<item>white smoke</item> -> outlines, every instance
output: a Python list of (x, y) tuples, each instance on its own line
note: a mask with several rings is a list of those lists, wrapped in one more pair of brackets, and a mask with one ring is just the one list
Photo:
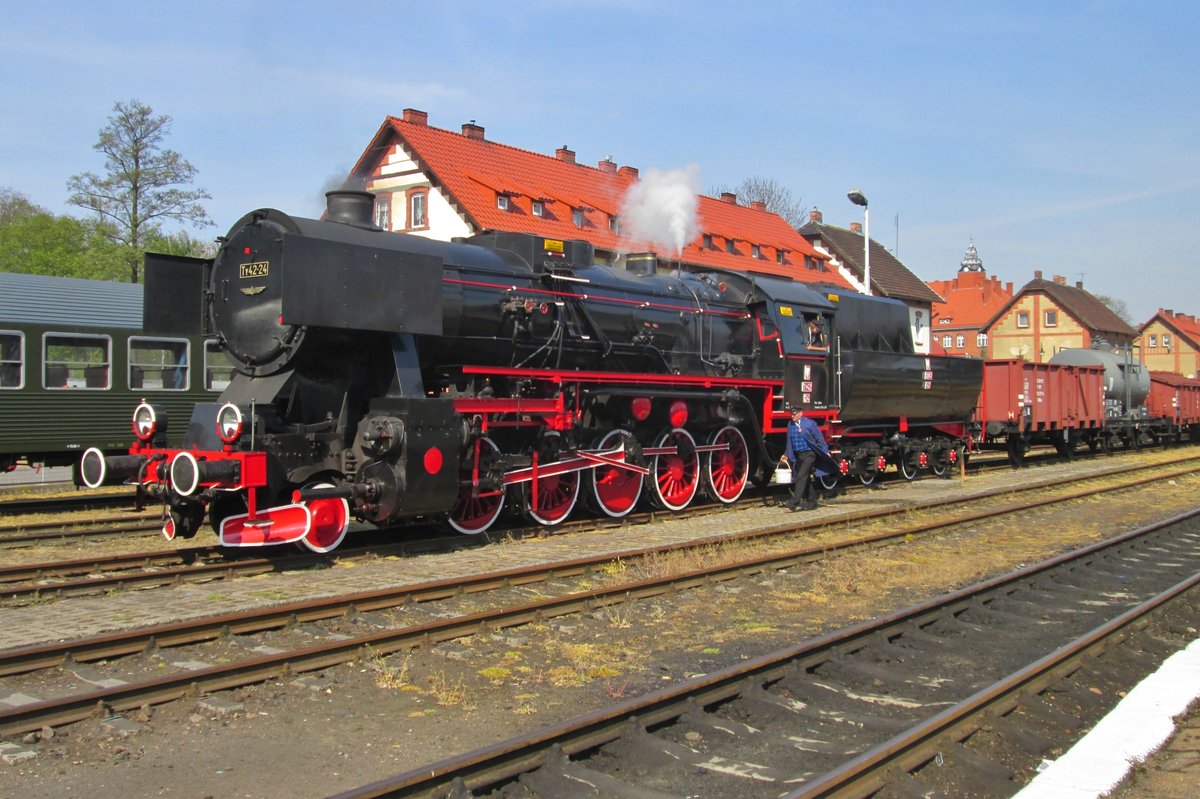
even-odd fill
[(666, 249), (676, 256), (699, 235), (700, 227), (697, 213), (700, 189), (699, 167), (694, 164), (687, 167), (663, 172), (650, 167), (627, 191), (621, 209), (622, 236), (636, 247), (651, 245)]

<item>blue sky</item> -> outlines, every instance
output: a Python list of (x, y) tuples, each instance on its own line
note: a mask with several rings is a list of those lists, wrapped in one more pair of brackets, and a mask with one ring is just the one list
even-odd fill
[(777, 180), (837, 226), (862, 219), (845, 194), (858, 186), (870, 199), (872, 234), (925, 280), (952, 278), (972, 237), (989, 273), (1022, 286), (1039, 269), (1125, 300), (1137, 324), (1161, 306), (1200, 314), (1200, 241), (1200, 4), (1192, 2), (702, 2), (590, 0), (352, 4), (329, 2), (0, 2), (0, 186), (13, 189), (55, 212), (83, 214), (65, 204), (68, 176), (104, 167), (93, 146), (116, 101), (136, 99), (174, 118), (168, 144), (197, 167), (215, 226), (193, 235), (216, 236), (248, 210), (266, 205), (299, 215), (319, 214), (323, 191), (346, 174), (386, 116), (413, 107), (429, 112), (431, 125), (453, 129), (475, 119), (493, 140), (548, 154), (567, 144), (584, 164), (611, 158), (644, 169), (698, 166), (705, 189), (759, 175)]

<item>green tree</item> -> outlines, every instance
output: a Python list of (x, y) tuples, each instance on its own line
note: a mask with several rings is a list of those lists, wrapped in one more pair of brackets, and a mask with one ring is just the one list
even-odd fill
[(149, 238), (161, 234), (161, 222), (172, 220), (200, 227), (212, 224), (199, 200), (211, 198), (203, 189), (185, 189), (196, 178), (197, 170), (177, 152), (162, 147), (172, 119), (167, 115), (155, 116), (152, 109), (135, 100), (116, 103), (107, 126), (102, 129), (94, 149), (104, 154), (106, 174), (102, 177), (90, 172), (73, 176), (68, 180), (69, 202), (93, 212), (112, 241), (123, 249), (130, 280), (138, 283), (142, 256)]
[(111, 242), (109, 235), (96, 223), (53, 214), (31, 202), (23, 196), (9, 189), (0, 189), (0, 271), (98, 279), (120, 279), (125, 269), (121, 248)]
[(767, 210), (780, 216), (794, 228), (798, 228), (807, 223), (809, 208), (784, 185), (773, 179), (755, 175), (744, 180), (733, 190), (722, 185), (711, 190), (712, 196), (720, 196), (721, 193), (729, 191), (737, 195), (739, 204), (746, 205), (756, 201), (764, 203)]

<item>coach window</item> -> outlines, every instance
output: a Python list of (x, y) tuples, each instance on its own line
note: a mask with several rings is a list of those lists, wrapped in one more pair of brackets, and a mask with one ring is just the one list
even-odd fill
[(222, 391), (231, 383), (235, 368), (227, 352), (221, 348), (217, 340), (207, 340), (205, 344), (205, 389), (212, 391)]
[(17, 331), (0, 331), (0, 389), (18, 389), (24, 386), (24, 334)]
[(138, 337), (130, 337), (128, 359), (129, 367), (128, 384), (131, 389), (151, 389), (175, 391), (186, 391), (190, 383), (189, 342), (185, 339), (162, 339)]
[(111, 337), (105, 336), (46, 333), (43, 338), (43, 385), (49, 389), (108, 389), (111, 385)]

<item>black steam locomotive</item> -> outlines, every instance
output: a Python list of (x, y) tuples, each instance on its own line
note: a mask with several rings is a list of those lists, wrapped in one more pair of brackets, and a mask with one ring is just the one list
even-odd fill
[(352, 518), (381, 523), (412, 517), (441, 517), (461, 533), (482, 533), (513, 503), (539, 524), (554, 525), (571, 515), (582, 493), (595, 512), (620, 518), (643, 499), (663, 509), (680, 510), (702, 494), (722, 504), (736, 501), (749, 482), (766, 483), (783, 448), (789, 403), (809, 409), (821, 420), (842, 472), (869, 483), (891, 462), (910, 480), (926, 465), (940, 474), (961, 455), (982, 376), (980, 361), (914, 354), (905, 305), (837, 290), (822, 294), (799, 282), (740, 273), (661, 271), (654, 255), (629, 255), (613, 266), (596, 266), (590, 243), (494, 232), (448, 243), (381, 231), (371, 223), (372, 194), (334, 191), (323, 221), (292, 217), (275, 210), (256, 210), (236, 222), (213, 261), (147, 258), (143, 325), (150, 334), (215, 336), (239, 370), (217, 402), (196, 405), (181, 449), (162, 444), (167, 420), (162, 409), (144, 401), (133, 413), (134, 444), (127, 456), (85, 453), (80, 470), (87, 485), (134, 480), (171, 508), (164, 535), (194, 535), (206, 516), (226, 546), (257, 546), (295, 541), (322, 552), (339, 545)]

